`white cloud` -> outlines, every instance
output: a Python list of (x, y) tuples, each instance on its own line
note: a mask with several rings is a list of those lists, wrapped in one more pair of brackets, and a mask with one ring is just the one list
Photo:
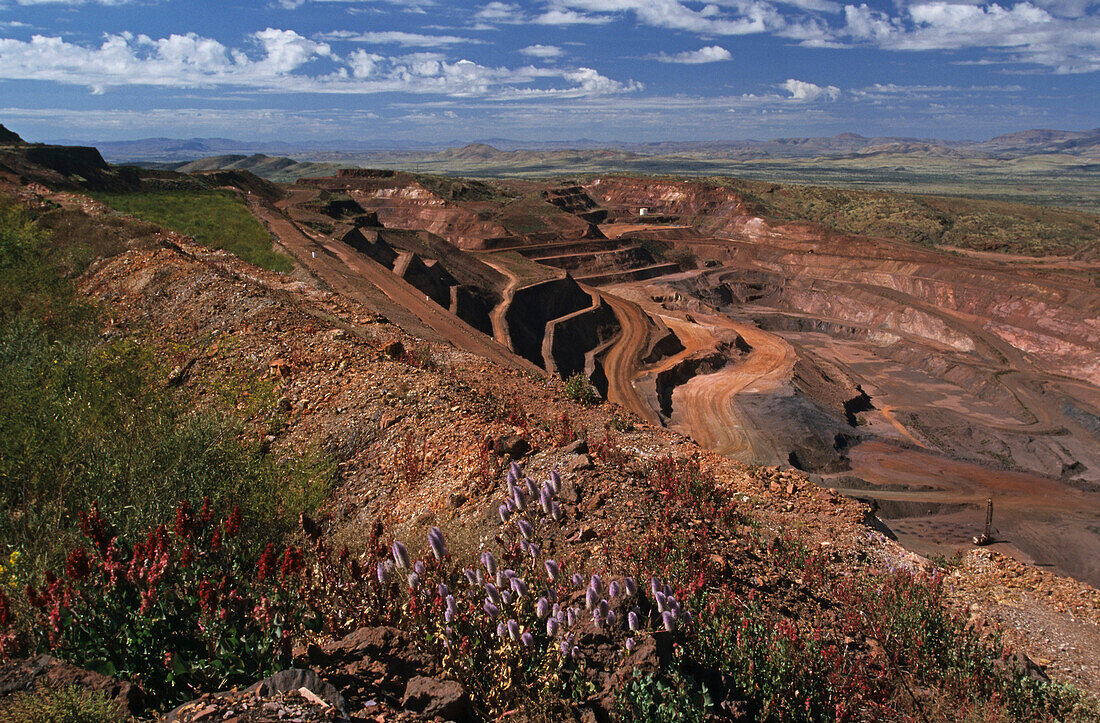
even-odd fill
[(553, 0), (553, 4), (563, 11), (575, 11), (597, 18), (601, 15), (631, 13), (639, 23), (655, 27), (713, 35), (737, 35), (764, 32), (768, 30), (781, 28), (787, 23), (773, 5), (759, 0), (718, 0), (705, 5), (699, 11), (678, 0)]
[(545, 59), (550, 59), (562, 56), (564, 53), (561, 48), (553, 45), (547, 45), (535, 44), (520, 49), (520, 53), (533, 57)]
[(1094, 3), (1086, 1), (1042, 0), (1010, 4), (922, 1), (903, 5), (901, 14), (892, 16), (862, 4), (845, 6), (845, 26), (834, 37), (846, 37), (859, 44), (869, 44), (883, 49), (907, 51), (981, 49), (991, 53), (980, 63), (1029, 63), (1047, 67), (1062, 73), (1090, 72), (1100, 70), (1100, 17), (1088, 14), (1088, 8)]
[(351, 31), (333, 31), (319, 34), (315, 37), (325, 40), (342, 41), (361, 43), (383, 44), (394, 44), (406, 47), (441, 47), (459, 44), (479, 44), (484, 41), (449, 35), (431, 35), (398, 31), (376, 31), (359, 33)]
[(566, 97), (631, 92), (641, 88), (638, 83), (616, 81), (588, 68), (487, 67), (464, 59), (452, 61), (440, 53), (415, 53), (403, 56), (387, 56), (360, 49), (340, 58), (327, 43), (310, 40), (293, 31), (270, 28), (250, 35), (253, 52), (226, 47), (216, 40), (191, 34), (158, 39), (127, 33), (106, 36), (99, 47), (84, 47), (56, 37), (32, 36), (31, 40), (0, 39), (0, 78), (45, 81), (88, 86), (98, 93), (117, 86), (208, 87), (228, 86), (257, 91), (311, 93), (405, 93), (504, 98), (527, 96)]
[(828, 100), (836, 100), (840, 95), (840, 89), (835, 86), (821, 86), (792, 78), (777, 86), (789, 92), (791, 100), (808, 102), (821, 99)]
[(707, 46), (694, 51), (687, 51), (672, 55), (662, 53), (652, 57), (660, 62), (686, 64), (701, 64), (731, 60), (733, 56), (727, 49), (719, 46)]

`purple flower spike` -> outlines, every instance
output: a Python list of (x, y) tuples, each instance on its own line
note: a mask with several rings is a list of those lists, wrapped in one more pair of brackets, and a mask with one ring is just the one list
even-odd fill
[(617, 618), (616, 614), (614, 610), (609, 610), (606, 617), (606, 623), (608, 627), (612, 627), (615, 623)]
[(486, 583), (485, 587), (488, 599), (497, 605), (501, 605), (501, 598), (500, 593), (497, 587), (491, 583)]
[(573, 573), (571, 580), (574, 586), (578, 589), (584, 587), (584, 580), (582, 576), (578, 573)]
[(525, 632), (521, 635), (520, 639), (523, 645), (527, 647), (531, 647), (534, 643), (534, 638), (530, 632)]
[(555, 561), (551, 559), (547, 559), (544, 564), (546, 568), (549, 580), (555, 583), (559, 581), (561, 576), (560, 568)]
[(547, 619), (546, 626), (546, 632), (549, 637), (553, 637), (557, 635), (559, 628), (559, 623), (557, 619), (552, 617)]
[(625, 591), (628, 596), (633, 597), (637, 594), (637, 587), (636, 583), (632, 577), (626, 577), (623, 582), (623, 586)]
[(514, 641), (518, 641), (520, 637), (520, 630), (518, 622), (514, 619), (509, 619), (507, 622), (507, 628), (509, 636)]
[(447, 554), (447, 552), (442, 533), (440, 528), (434, 526), (429, 529), (428, 538), (429, 544), (437, 561), (441, 561)]
[(484, 551), (481, 556), (481, 561), (487, 572), (491, 575), (495, 575), (497, 568), (497, 564), (494, 555), (489, 551)]
[(666, 631), (673, 632), (676, 628), (676, 620), (671, 611), (665, 611), (662, 615), (662, 624)]
[(613, 599), (619, 596), (621, 591), (620, 584), (616, 581), (612, 581), (608, 587), (608, 594), (609, 598)]
[(593, 589), (599, 594), (603, 592), (603, 586), (601, 578), (598, 575), (594, 574), (591, 577), (590, 584), (589, 586)]
[(483, 605), (483, 609), (489, 617), (493, 618), (497, 617), (500, 613), (499, 608), (489, 600), (485, 600)]
[(552, 502), (550, 516), (555, 521), (561, 521), (564, 516), (560, 507), (557, 502)]
[(477, 585), (480, 586), (484, 585), (485, 579), (484, 581), (484, 576), (482, 570), (478, 569), (475, 572), (475, 580)]
[(446, 598), (450, 596), (450, 591), (448, 587), (445, 583), (440, 583), (437, 589), (438, 595), (442, 598)]
[(504, 604), (507, 605), (511, 604), (512, 600), (512, 593), (508, 591), (501, 591), (501, 598)]
[(527, 504), (526, 497), (522, 489), (518, 488), (514, 488), (512, 500), (515, 506), (518, 510), (524, 510)]
[(517, 576), (511, 579), (511, 586), (518, 596), (522, 597), (528, 593), (528, 587), (523, 579)]
[(559, 647), (563, 655), (568, 655), (570, 650), (571, 644), (567, 639), (564, 639), (560, 642)]
[(420, 576), (415, 572), (411, 572), (407, 578), (409, 587), (413, 590), (418, 590), (420, 583)]
[(607, 618), (609, 613), (609, 609), (608, 602), (602, 599), (598, 603), (596, 609), (599, 614), (601, 618)]
[(476, 582), (476, 575), (474, 570), (468, 568), (464, 570), (464, 574), (469, 584), (472, 585), (478, 584)]
[(525, 484), (527, 491), (531, 498), (537, 498), (539, 494), (539, 489), (537, 483), (532, 478), (528, 477), (525, 480)]
[(656, 603), (658, 611), (662, 613), (666, 612), (667, 608), (667, 598), (663, 592), (657, 591), (654, 596)]
[(574, 645), (571, 650), (570, 654), (572, 658), (576, 659), (580, 657), (580, 650), (578, 646)]
[(633, 651), (635, 647), (635, 642), (634, 638), (628, 638), (625, 642), (625, 648), (628, 653)]
[(651, 578), (651, 583), (650, 587), (652, 595), (656, 597), (657, 593), (662, 592), (662, 587), (659, 580), (655, 577)]
[(541, 490), (539, 497), (540, 499), (540, 504), (545, 515), (550, 515), (552, 511), (552, 506), (553, 502), (550, 493), (545, 489)]
[(540, 552), (540, 546), (532, 542), (528, 547), (528, 552), (531, 557), (538, 557)]
[(389, 576), (389, 571), (387, 567), (384, 562), (379, 562), (377, 566), (377, 578), (380, 584), (385, 584)]
[(522, 472), (520, 465), (516, 461), (512, 461), (510, 467), (510, 471), (514, 477), (518, 480), (521, 476)]
[(392, 546), (392, 553), (396, 566), (406, 570), (411, 567), (410, 557), (404, 544), (399, 541), (395, 541)]
[(569, 609), (566, 614), (566, 621), (567, 627), (572, 628), (576, 623), (576, 615), (573, 609)]
[(637, 631), (640, 629), (639, 618), (637, 611), (629, 611), (627, 618), (628, 626), (631, 631)]
[(450, 624), (454, 621), (455, 613), (450, 609), (446, 609), (444, 612), (444, 618), (446, 623)]
[(550, 602), (544, 597), (540, 597), (536, 604), (536, 614), (539, 619), (544, 619), (550, 614)]
[(414, 571), (419, 575), (423, 575), (425, 571), (426, 567), (423, 561), (417, 560), (414, 564)]
[(507, 629), (506, 625), (504, 621), (498, 622), (496, 631), (498, 636), (504, 638), (507, 634)]
[(553, 487), (553, 490), (556, 494), (560, 492), (562, 482), (561, 477), (557, 470), (553, 470), (550, 474), (550, 480)]
[(502, 523), (507, 523), (511, 515), (511, 511), (507, 504), (501, 504), (498, 509), (499, 516)]
[(596, 590), (590, 587), (586, 590), (585, 602), (586, 600), (586, 609), (591, 610), (595, 607), (598, 601), (598, 594)]
[(519, 519), (515, 522), (524, 538), (529, 539), (533, 536), (534, 532), (533, 527), (525, 520)]

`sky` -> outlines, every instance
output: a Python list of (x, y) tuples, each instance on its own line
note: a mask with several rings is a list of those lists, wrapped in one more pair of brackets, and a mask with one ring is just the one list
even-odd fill
[(557, 0), (452, 2), (437, 0), (0, 0), (0, 121), (30, 140), (223, 137), (251, 141), (469, 141), (492, 138), (538, 141), (710, 141), (860, 133), (864, 135), (978, 140), (1030, 128), (1082, 130), (1100, 126), (1100, 0), (951, 1), (935, 0)]

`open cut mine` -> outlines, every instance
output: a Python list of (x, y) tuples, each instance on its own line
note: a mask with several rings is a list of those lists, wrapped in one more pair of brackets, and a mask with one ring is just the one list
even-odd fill
[[(1100, 258), (1094, 241), (1067, 255), (1030, 256), (951, 249), (843, 232), (816, 222), (764, 215), (759, 199), (720, 181), (599, 174), (552, 180), (475, 180), (358, 168), (279, 185), (240, 170), (169, 171), (110, 166), (94, 151), (0, 139), (0, 189), (15, 258), (48, 238), (65, 250), (58, 289), (84, 301), (27, 306), (47, 330), (97, 308), (89, 349), (103, 345), (99, 363), (171, 369), (151, 386), (194, 411), (224, 409), (249, 462), (281, 481), (280, 496), (243, 520), (235, 496), (168, 504), (174, 519), (125, 544), (129, 511), (103, 518), (97, 505), (64, 511), (66, 541), (85, 541), (54, 562), (65, 574), (19, 572), (27, 603), (0, 599), (0, 683), (14, 690), (62, 679), (99, 691), (132, 714), (177, 720), (498, 719), (522, 708), (530, 720), (627, 720), (647, 703), (637, 681), (667, 674), (680, 655), (706, 695), (682, 693), (716, 720), (782, 719), (796, 709), (770, 707), (785, 696), (819, 719), (950, 719), (955, 680), (881, 628), (904, 616), (886, 604), (952, 611), (944, 628), (994, 683), (968, 691), (972, 712), (1056, 682), (1100, 693), (1100, 426)], [(156, 604), (183, 605), (204, 621), (194, 659), (254, 635), (269, 657), (245, 673), (178, 664), (162, 651), (153, 674), (147, 658), (80, 654), (78, 636), (99, 630), (91, 589), (109, 598), (127, 587), (144, 620)], [(151, 218), (183, 195), (252, 224), (263, 248), (231, 251)], [(252, 540), (260, 559), (239, 587), (197, 573)], [(813, 674), (776, 673), (780, 691), (763, 693), (726, 666), (741, 654), (747, 670), (795, 661)], [(286, 482), (303, 454), (327, 483)], [(4, 283), (36, 300), (44, 287), (11, 272)], [(12, 520), (43, 525), (28, 490)], [(255, 527), (278, 523), (284, 546), (247, 537)], [(1042, 698), (1048, 710), (1095, 711), (1075, 698)], [(17, 579), (18, 554), (0, 560), (0, 583)], [(209, 637), (217, 619), (241, 626), (219, 643)], [(502, 665), (515, 686), (485, 681), (489, 665)], [(729, 625), (762, 636), (759, 650)], [(83, 389), (74, 382), (60, 397), (77, 399)], [(774, 650), (801, 651), (777, 663)]]

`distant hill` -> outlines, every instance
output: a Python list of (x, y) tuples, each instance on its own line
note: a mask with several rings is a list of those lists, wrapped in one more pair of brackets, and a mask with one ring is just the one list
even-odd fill
[(262, 154), (246, 155), (231, 155), (213, 156), (174, 166), (171, 170), (186, 173), (191, 173), (218, 170), (245, 170), (269, 181), (284, 183), (292, 183), (300, 178), (329, 176), (334, 175), (343, 165), (328, 163), (300, 162), (284, 157), (273, 157)]

